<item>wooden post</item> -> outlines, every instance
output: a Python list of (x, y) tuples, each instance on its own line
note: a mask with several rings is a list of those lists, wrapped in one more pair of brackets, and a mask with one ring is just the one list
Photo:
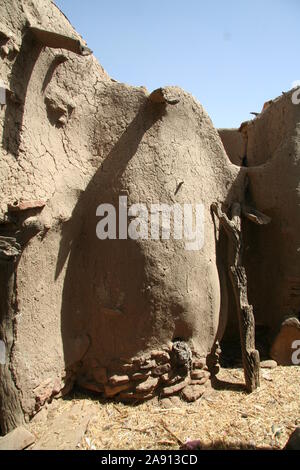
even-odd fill
[(243, 245), (241, 223), (241, 214), (242, 210), (240, 202), (232, 204), (232, 219), (230, 220), (225, 213), (221, 211), (217, 204), (212, 204), (211, 208), (213, 212), (218, 218), (221, 224), (224, 228), (228, 237), (229, 244), (228, 253), (229, 276), (231, 281), (235, 298), (239, 323), (242, 357), (246, 387), (247, 391), (251, 392), (260, 386), (260, 362), (259, 353), (255, 348), (255, 322), (253, 312), (253, 307), (249, 305), (247, 293), (247, 278), (245, 269), (242, 265), (242, 251)]
[(35, 38), (39, 43), (45, 47), (65, 49), (69, 51), (73, 52), (82, 56), (89, 56), (93, 52), (87, 47), (82, 44), (80, 40), (74, 37), (63, 35), (53, 31), (46, 30), (33, 26), (29, 26), (29, 29)]

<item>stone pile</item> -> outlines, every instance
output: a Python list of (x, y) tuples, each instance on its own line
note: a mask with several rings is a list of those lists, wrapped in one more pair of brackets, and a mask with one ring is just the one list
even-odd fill
[(148, 400), (156, 396), (163, 398), (179, 394), (187, 401), (194, 401), (201, 396), (210, 377), (206, 363), (206, 359), (193, 350), (183, 341), (176, 341), (159, 350), (153, 350), (149, 354), (133, 358), (120, 365), (118, 373), (110, 373), (110, 367), (100, 367), (96, 360), (86, 374), (81, 375), (77, 380), (78, 385), (83, 388), (101, 394), (107, 398), (117, 398), (121, 401), (127, 402)]

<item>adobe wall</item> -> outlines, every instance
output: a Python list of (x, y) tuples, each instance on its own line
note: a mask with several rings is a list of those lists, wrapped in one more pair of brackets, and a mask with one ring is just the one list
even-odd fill
[[(217, 263), (216, 246), (219, 235), (210, 212), (211, 203), (217, 201), (229, 208), (231, 201), (242, 199), (240, 169), (230, 163), (217, 133), (202, 106), (186, 92), (173, 86), (164, 91), (171, 99), (157, 101), (143, 88), (131, 87), (111, 79), (85, 47), (84, 43), (61, 12), (48, 0), (15, 0), (0, 5), (1, 29), (1, 79), (7, 90), (7, 104), (0, 109), (1, 149), (1, 219), (0, 234), (3, 242), (1, 274), (1, 320), (0, 337), (6, 344), (6, 365), (1, 365), (0, 414), (2, 432), (6, 432), (35, 414), (46, 401), (68, 391), (74, 383), (105, 396), (133, 400), (182, 392), (187, 400), (198, 397), (208, 377), (206, 358), (224, 329), (226, 314), (226, 282), (220, 287), (220, 270), (225, 269)], [(204, 247), (198, 251), (187, 251), (183, 240), (99, 240), (96, 236), (96, 210), (100, 203), (117, 204), (119, 195), (127, 195), (129, 204), (144, 202), (149, 209), (152, 203), (204, 204)], [(64, 48), (52, 48), (63, 41)]]
[(243, 161), (246, 154), (246, 148), (247, 144), (244, 138), (242, 133), (237, 129), (217, 129), (225, 150), (229, 158), (232, 163), (238, 166), (243, 166)]

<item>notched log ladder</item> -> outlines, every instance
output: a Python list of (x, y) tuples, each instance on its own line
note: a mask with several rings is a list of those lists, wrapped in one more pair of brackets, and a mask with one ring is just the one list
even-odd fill
[(216, 215), (224, 229), (227, 235), (229, 243), (228, 254), (228, 263), (229, 275), (233, 289), (236, 303), (239, 323), (242, 357), (247, 392), (251, 392), (260, 386), (260, 362), (259, 353), (255, 348), (255, 322), (253, 312), (253, 306), (249, 305), (247, 293), (247, 278), (245, 269), (242, 263), (242, 254), (243, 246), (241, 220), (242, 214), (253, 222), (259, 225), (263, 225), (269, 223), (271, 219), (258, 211), (245, 205), (238, 203), (234, 203), (231, 208), (232, 214), (231, 220), (221, 210), (217, 203), (213, 203), (211, 207), (212, 213)]

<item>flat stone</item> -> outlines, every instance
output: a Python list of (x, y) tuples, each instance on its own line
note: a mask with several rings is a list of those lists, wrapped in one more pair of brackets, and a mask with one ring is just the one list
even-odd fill
[(0, 450), (22, 450), (33, 444), (35, 441), (35, 437), (27, 429), (21, 426), (15, 429), (3, 437), (0, 437)]
[(125, 363), (127, 364), (122, 364), (121, 368), (123, 372), (127, 373), (126, 374), (134, 372), (136, 369), (136, 365), (135, 365), (131, 363)]
[(139, 367), (144, 364), (148, 362), (146, 361), (150, 361), (148, 360), (150, 359), (144, 356), (140, 356), (142, 357), (137, 357), (132, 359), (132, 362), (133, 364), (138, 366)]
[(179, 375), (174, 375), (174, 371), (172, 370), (169, 371), (169, 372), (160, 376), (160, 381), (165, 384), (168, 385), (172, 385), (178, 382), (183, 380), (183, 377)]
[(157, 365), (156, 361), (152, 360), (149, 360), (147, 361), (143, 364), (140, 366), (140, 370), (147, 370), (155, 368)]
[(177, 393), (187, 386), (189, 382), (187, 379), (183, 381), (169, 387), (166, 387), (162, 389), (161, 395), (162, 397), (166, 397), (174, 394)]
[(210, 379), (211, 375), (206, 371), (201, 371), (201, 373), (200, 374), (196, 373), (191, 374), (192, 379), (195, 380), (201, 380), (205, 379), (205, 382)]
[(153, 369), (152, 374), (155, 376), (160, 376), (165, 374), (171, 370), (171, 365), (168, 363), (164, 363), (166, 364), (160, 365), (158, 366)]
[(16, 202), (12, 204), (8, 204), (8, 211), (24, 211), (30, 209), (34, 209), (43, 208), (46, 204), (46, 202), (44, 201), (38, 200), (35, 200), (31, 201), (16, 201)]
[(193, 380), (192, 378), (191, 383), (193, 385), (202, 385), (206, 384), (209, 380), (209, 378), (207, 377), (202, 377), (204, 378), (197, 380)]
[(134, 395), (134, 399), (140, 401), (145, 401), (150, 400), (154, 398), (154, 392), (155, 391), (143, 394), (139, 394), (135, 393)]
[(205, 371), (199, 370), (195, 370), (191, 372), (191, 378), (195, 380), (200, 380), (205, 377), (206, 377), (205, 375)]
[(129, 365), (133, 365), (133, 361), (131, 357), (127, 356), (122, 356), (118, 359), (124, 363), (122, 364)]
[(182, 398), (186, 401), (189, 402), (193, 402), (197, 400), (202, 396), (205, 391), (205, 387), (202, 385), (189, 385), (185, 387), (181, 394)]
[(144, 373), (139, 372), (135, 373), (131, 376), (131, 380), (136, 381), (141, 381), (145, 380), (151, 375), (151, 371), (147, 371), (149, 372), (142, 372)]
[(157, 360), (156, 361), (156, 362), (162, 364), (160, 363), (165, 363), (169, 361), (170, 359), (170, 355), (165, 351), (164, 351), (155, 350), (151, 352), (151, 359)]
[(149, 392), (155, 389), (158, 383), (159, 379), (150, 376), (145, 382), (143, 382), (136, 386), (136, 391), (139, 392)]
[(266, 361), (261, 361), (260, 363), (260, 367), (263, 368), (272, 369), (276, 368), (278, 364), (277, 363), (276, 361), (272, 360), (264, 360)]
[(114, 375), (109, 378), (109, 384), (112, 385), (120, 385), (128, 383), (130, 380), (128, 375), (118, 376), (120, 375)]

